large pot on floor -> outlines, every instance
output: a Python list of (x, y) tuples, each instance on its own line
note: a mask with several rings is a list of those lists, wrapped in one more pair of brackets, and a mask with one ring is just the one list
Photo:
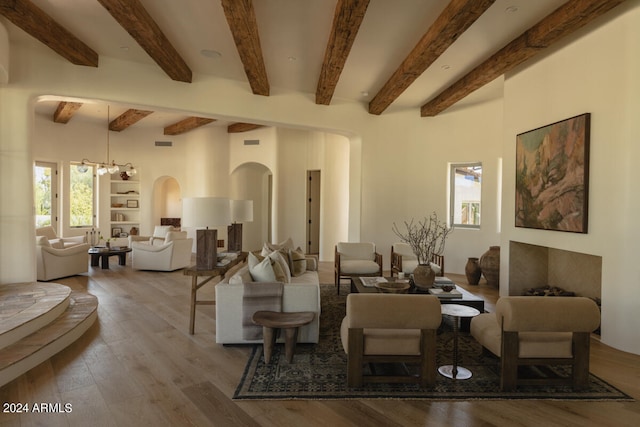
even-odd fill
[(500, 246), (490, 246), (489, 250), (482, 255), (479, 262), (482, 273), (490, 286), (499, 288), (500, 264)]

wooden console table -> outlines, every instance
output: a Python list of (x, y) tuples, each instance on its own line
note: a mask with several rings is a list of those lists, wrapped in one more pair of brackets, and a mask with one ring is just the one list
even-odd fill
[[(195, 265), (184, 269), (182, 274), (192, 277), (191, 299), (190, 314), (190, 322), (189, 331), (192, 336), (194, 334), (195, 318), (195, 313), (196, 305), (215, 305), (215, 300), (197, 300), (197, 290), (214, 278), (217, 277), (224, 279), (226, 273), (235, 266), (243, 262), (247, 259), (248, 253), (242, 252), (234, 260), (223, 266), (208, 270), (198, 270)], [(198, 282), (198, 277), (206, 277), (202, 281)]]

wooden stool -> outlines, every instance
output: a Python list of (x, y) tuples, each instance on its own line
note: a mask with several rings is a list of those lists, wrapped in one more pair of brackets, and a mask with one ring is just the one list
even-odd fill
[(269, 363), (276, 337), (276, 331), (279, 329), (284, 329), (285, 335), (285, 355), (288, 362), (292, 362), (295, 347), (297, 340), (298, 328), (312, 322), (315, 317), (315, 312), (285, 312), (259, 311), (253, 314), (252, 320), (254, 323), (263, 327), (263, 344), (265, 363)]

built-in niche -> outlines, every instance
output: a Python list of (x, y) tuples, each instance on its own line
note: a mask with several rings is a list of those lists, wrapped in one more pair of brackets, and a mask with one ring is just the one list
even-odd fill
[(602, 280), (602, 257), (554, 248), (511, 241), (509, 249), (509, 295), (522, 295), (527, 289), (548, 286), (556, 286), (572, 292), (579, 296), (589, 297), (600, 301)]

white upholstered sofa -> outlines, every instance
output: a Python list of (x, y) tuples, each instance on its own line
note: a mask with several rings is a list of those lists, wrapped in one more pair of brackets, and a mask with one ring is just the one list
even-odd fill
[[(216, 309), (216, 342), (220, 344), (245, 344), (262, 343), (261, 339), (253, 340), (243, 338), (243, 307), (244, 283), (253, 282), (253, 278), (250, 273), (248, 264), (245, 264), (233, 274), (227, 277), (217, 284), (215, 289)], [(319, 278), (317, 270), (317, 260), (313, 257), (306, 257), (306, 268), (304, 272), (298, 275), (291, 275), (290, 282), (284, 283), (282, 299), (282, 312), (291, 312), (310, 311), (316, 313), (315, 319), (309, 324), (299, 328), (298, 343), (317, 343), (319, 338), (320, 298)]]

